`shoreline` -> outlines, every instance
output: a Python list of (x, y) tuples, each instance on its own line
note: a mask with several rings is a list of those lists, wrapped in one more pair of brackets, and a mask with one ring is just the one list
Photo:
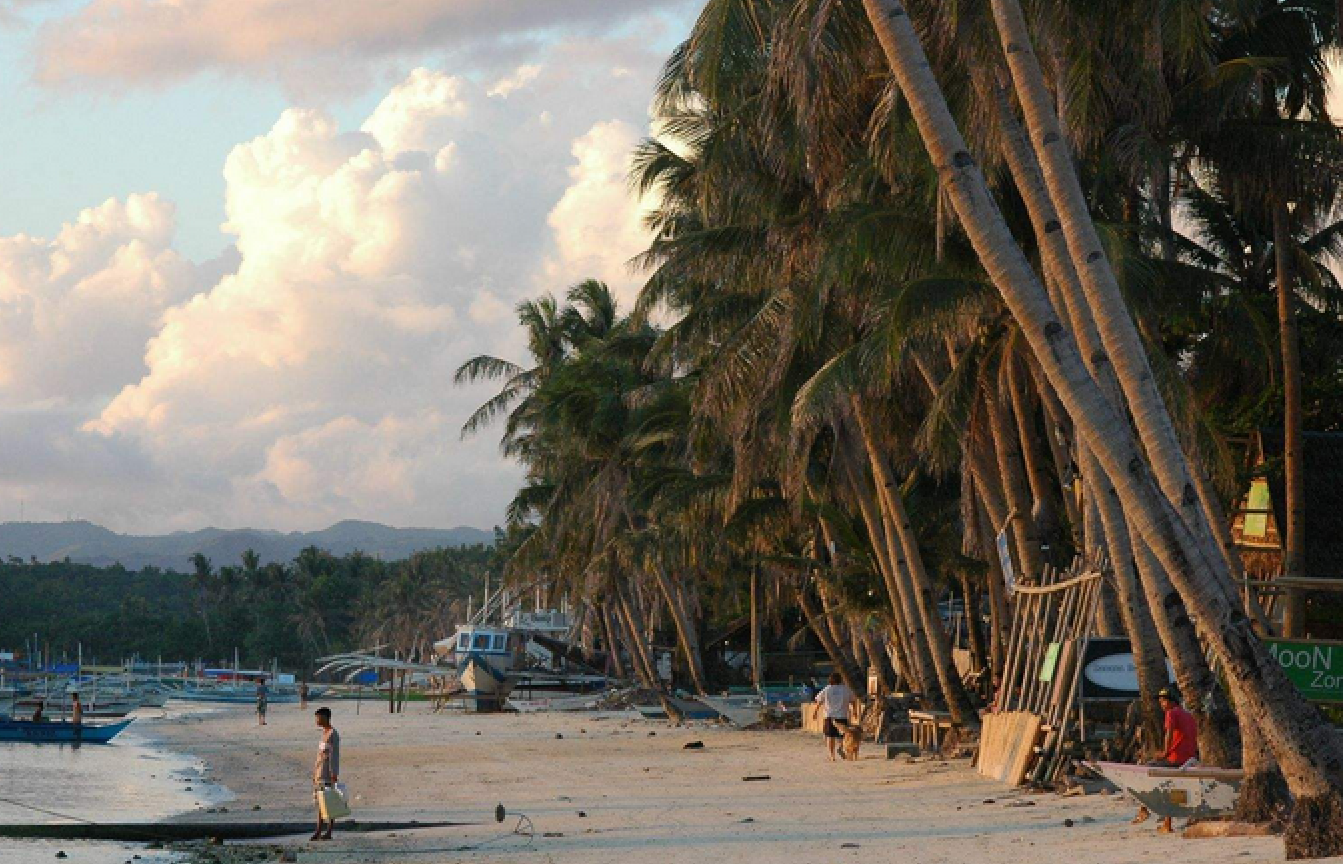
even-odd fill
[[(1156, 834), (1152, 826), (1129, 826), (1135, 807), (1120, 796), (1027, 794), (978, 777), (966, 760), (888, 760), (871, 745), (857, 763), (828, 763), (819, 738), (798, 731), (745, 731), (702, 725), (675, 727), (635, 720), (624, 714), (433, 715), (427, 706), (409, 705), (402, 716), (364, 710), (357, 716), (337, 701), (333, 721), (342, 736), (342, 780), (350, 789), (355, 820), (468, 822), (452, 828), (365, 834), (337, 831), (336, 842), (321, 845), (320, 861), (341, 864), (380, 860), (379, 852), (433, 852), (500, 864), (533, 854), (556, 864), (612, 864), (656, 858), (659, 864), (828, 863), (875, 855), (909, 864), (968, 862), (1013, 864), (1027, 857), (1083, 862), (1204, 862), (1211, 858), (1255, 862), (1284, 860), (1281, 838), (1190, 840)], [(273, 707), (265, 728), (245, 706), (154, 722), (152, 732), (166, 748), (204, 761), (210, 777), (235, 795), (217, 821), (299, 821), (313, 818), (309, 775), (317, 739), (311, 716), (316, 701), (305, 712), (291, 705)], [(310, 845), (299, 837), (265, 843), (298, 849), (300, 862)], [(531, 821), (533, 837), (509, 834), (520, 815)], [(503, 826), (493, 820), (497, 803), (510, 813)], [(199, 820), (200, 810), (173, 818)], [(703, 742), (703, 749), (682, 749), (693, 740)]]

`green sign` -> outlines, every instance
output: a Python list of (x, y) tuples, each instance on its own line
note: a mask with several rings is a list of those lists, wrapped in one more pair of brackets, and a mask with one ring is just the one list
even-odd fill
[(1277, 659), (1289, 678), (1308, 700), (1316, 702), (1343, 702), (1343, 642), (1264, 640), (1269, 652)]
[(1053, 681), (1053, 678), (1056, 671), (1061, 649), (1061, 643), (1051, 642), (1048, 646), (1042, 662), (1042, 666), (1038, 676), (1040, 681), (1048, 683)]

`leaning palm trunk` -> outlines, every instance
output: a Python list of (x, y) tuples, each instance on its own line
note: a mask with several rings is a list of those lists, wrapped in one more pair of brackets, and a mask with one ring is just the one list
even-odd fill
[(994, 449), (1009, 509), (1009, 521), (1023, 578), (1032, 581), (1040, 579), (1044, 568), (1044, 560), (1041, 554), (1040, 541), (1032, 515), (1032, 498), (1022, 461), (1021, 444), (1010, 406), (1006, 404), (1004, 394), (1001, 392), (987, 397), (984, 404), (988, 417)]
[(1003, 361), (1006, 365), (1000, 375), (1000, 387), (1004, 387), (1009, 396), (1032, 500), (1031, 523), (1042, 560), (1049, 563), (1059, 532), (1058, 515), (1050, 478), (1041, 453), (1042, 447), (1036, 425), (1036, 413), (1029, 397), (1025, 378), (1017, 362), (1016, 351), (1004, 355)]
[(1088, 374), (1075, 342), (1059, 322), (1041, 284), (1011, 234), (954, 121), (902, 3), (897, 0), (863, 0), (866, 11), (931, 156), (944, 178), (961, 222), (982, 263), (1030, 343), (1034, 353), (1080, 432), (1112, 479), (1133, 528), (1144, 538), (1204, 627), (1229, 680), (1241, 692), (1244, 720), (1260, 724), (1298, 802), (1287, 841), (1289, 854), (1323, 854), (1343, 850), (1343, 798), (1343, 751), (1329, 726), (1303, 698), (1255, 636), (1237, 600), (1220, 551), (1213, 547), (1211, 557), (1157, 484), (1128, 427)]
[(1160, 562), (1144, 538), (1134, 537), (1134, 548), (1141, 584), (1154, 620), (1173, 667), (1178, 687), (1198, 721), (1199, 754), (1210, 764), (1234, 768), (1240, 756), (1239, 721), (1225, 701), (1219, 683), (1206, 658), (1204, 647), (1180, 597)]
[(907, 576), (904, 581), (910, 588), (923, 624), (938, 683), (953, 719), (967, 730), (978, 730), (980, 721), (955, 667), (951, 652), (949, 639), (942, 624), (935, 596), (895, 477), (884, 455), (878, 450), (874, 435), (870, 407), (855, 398), (854, 407), (860, 433), (870, 458), (878, 491), (878, 500), (886, 512)]
[(684, 606), (682, 588), (674, 582), (661, 565), (655, 564), (651, 569), (662, 592), (673, 621), (680, 646), (684, 655), (695, 692), (702, 695), (706, 693), (705, 679), (700, 650), (698, 634)]
[(640, 666), (645, 687), (655, 692), (670, 721), (676, 723), (684, 721), (684, 714), (670, 699), (656, 673), (656, 669), (640, 631), (637, 620), (625, 591), (620, 585), (616, 583), (615, 590), (621, 612), (625, 619), (630, 637), (631, 649), (640, 657)]
[(1236, 805), (1235, 817), (1238, 821), (1253, 822), (1265, 822), (1278, 818), (1290, 805), (1290, 797), (1287, 785), (1277, 764), (1258, 729), (1249, 723), (1241, 726), (1242, 740), (1242, 769), (1245, 773)]
[(617, 679), (625, 679), (626, 675), (619, 645), (615, 637), (615, 629), (611, 620), (611, 613), (609, 601), (599, 604), (598, 624), (600, 628), (602, 639), (609, 657), (611, 658), (611, 667)]
[(1156, 700), (1157, 692), (1168, 682), (1165, 660), (1154, 619), (1140, 590), (1138, 575), (1135, 570), (1132, 543), (1122, 509), (1113, 494), (1113, 487), (1106, 483), (1104, 488), (1097, 488), (1103, 475), (1096, 467), (1094, 458), (1088, 453), (1083, 453), (1085, 475), (1097, 479), (1087, 483), (1087, 496), (1094, 502), (1103, 526), (1103, 532), (1113, 573), (1119, 613), (1125, 630), (1128, 634), (1139, 686), (1139, 710), (1148, 744), (1161, 740), (1162, 724)]
[(808, 624), (844, 681), (856, 693), (863, 693), (865, 689), (865, 681), (860, 671), (846, 655), (830, 633), (824, 620), (824, 614), (811, 596), (807, 588), (804, 584), (797, 591), (799, 605)]
[[(1289, 258), (1288, 210), (1285, 204), (1276, 201), (1273, 205), (1273, 231), (1277, 289), (1277, 299), (1284, 399), (1284, 441), (1283, 452), (1286, 513), (1282, 575), (1304, 576), (1305, 535), (1304, 530), (1304, 474), (1303, 455), (1302, 378), (1296, 310), (1295, 292)], [(1284, 610), (1283, 635), (1290, 638), (1305, 636), (1305, 610), (1304, 593), (1298, 589), (1288, 589)]]
[(883, 691), (889, 693), (894, 691), (898, 683), (898, 670), (893, 666), (890, 656), (877, 633), (870, 628), (860, 623), (857, 628), (861, 639), (865, 645), (871, 668), (875, 669)]
[(842, 465), (870, 538), (879, 570), (884, 580), (892, 612), (891, 619), (896, 639), (902, 647), (911, 674), (907, 679), (920, 693), (930, 696), (936, 692), (936, 678), (932, 670), (933, 662), (923, 632), (921, 619), (911, 611), (911, 597), (897, 574), (892, 543), (867, 478), (852, 463), (845, 460)]
[(974, 553), (987, 559), (988, 567), (984, 580), (988, 591), (990, 607), (990, 622), (987, 651), (990, 682), (1000, 674), (1004, 658), (1003, 633), (1002, 625), (1007, 616), (1006, 609), (1005, 582), (1000, 563), (992, 542), (984, 528), (987, 519), (978, 482), (967, 465), (962, 471), (962, 485), (964, 528)]
[[(1236, 719), (1228, 714), (1191, 622), (1159, 562), (1155, 560), (1142, 537), (1133, 537), (1112, 481), (1085, 440), (1076, 445), (1083, 465), (1083, 477), (1092, 493), (1090, 502), (1104, 525), (1104, 533), (1114, 539), (1110, 557), (1117, 567), (1137, 557), (1137, 585), (1142, 593), (1133, 600), (1144, 598), (1162, 645), (1175, 670), (1177, 681), (1199, 720), (1200, 751), (1214, 764), (1232, 765), (1238, 756)], [(1045, 188), (1039, 165), (1001, 88), (993, 88), (992, 95), (1004, 143), (1004, 153), (1040, 241), (1041, 252), (1061, 311), (1065, 311), (1097, 385), (1115, 409), (1123, 404), (1123, 395), (1106, 354), (1089, 307), (1084, 303), (1078, 275), (1059, 231), (1050, 229), (1058, 224), (1056, 209)], [(1133, 620), (1125, 618), (1125, 625), (1135, 643), (1135, 660), (1139, 657), (1137, 643), (1142, 637), (1132, 629)], [(1048, 381), (1039, 381), (1038, 389), (1049, 390)], [(1147, 652), (1150, 656), (1159, 656), (1152, 645)], [(1164, 669), (1159, 680), (1164, 684)]]
[(1015, 88), (1050, 196), (1058, 212), (1061, 230), (1104, 346), (1138, 430), (1156, 480), (1205, 555), (1218, 549), (1190, 476), (1188, 464), (1150, 366), (1144, 346), (1123, 297), (1092, 220), (1045, 78), (1033, 49), (1025, 19), (1018, 0), (991, 0), (991, 5)]

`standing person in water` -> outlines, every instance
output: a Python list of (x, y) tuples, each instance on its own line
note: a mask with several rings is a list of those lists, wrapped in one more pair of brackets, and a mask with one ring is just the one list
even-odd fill
[(299, 684), (298, 693), (300, 701), (300, 709), (306, 709), (309, 697), (309, 689), (305, 680)]
[[(1194, 716), (1180, 705), (1178, 695), (1169, 688), (1163, 688), (1158, 695), (1158, 701), (1164, 713), (1164, 747), (1161, 757), (1147, 764), (1156, 767), (1180, 768), (1191, 762), (1197, 764), (1197, 725)], [(1133, 821), (1137, 825), (1149, 818), (1150, 812), (1146, 806), (1141, 806)], [(1165, 817), (1158, 830), (1162, 833), (1173, 833), (1171, 817)]]
[(315, 841), (332, 839), (334, 820), (324, 820), (318, 795), (322, 789), (338, 782), (340, 754), (340, 740), (339, 733), (331, 724), (331, 710), (325, 706), (316, 710), (315, 715), (316, 725), (323, 731), (313, 772), (314, 801), (317, 805), (317, 828), (310, 840)]
[(850, 708), (859, 701), (853, 690), (843, 683), (843, 678), (839, 672), (833, 672), (829, 678), (829, 684), (816, 695), (815, 702), (823, 706), (824, 718), (823, 732), (826, 742), (829, 761), (836, 761), (840, 743), (849, 724)]

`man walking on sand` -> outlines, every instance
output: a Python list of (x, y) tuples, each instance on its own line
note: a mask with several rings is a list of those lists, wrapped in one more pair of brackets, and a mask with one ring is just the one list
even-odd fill
[(851, 706), (859, 701), (853, 690), (843, 683), (843, 678), (839, 672), (833, 672), (829, 678), (829, 683), (815, 698), (815, 702), (823, 706), (824, 718), (823, 732), (826, 742), (829, 761), (836, 761), (840, 743), (849, 724)]
[(313, 772), (314, 800), (317, 807), (317, 828), (310, 839), (314, 841), (331, 840), (334, 827), (334, 819), (324, 820), (320, 800), (320, 792), (325, 788), (338, 782), (340, 754), (340, 735), (331, 724), (331, 710), (325, 706), (316, 710), (315, 719), (317, 727), (322, 730), (318, 753)]
[[(1191, 762), (1197, 762), (1197, 726), (1194, 716), (1180, 705), (1178, 696), (1171, 689), (1163, 688), (1158, 695), (1158, 701), (1164, 713), (1164, 749), (1161, 757), (1147, 764), (1156, 767), (1180, 768)], [(1136, 825), (1147, 820), (1151, 815), (1146, 806), (1141, 806), (1132, 822)], [(1165, 817), (1158, 830), (1162, 833), (1173, 833), (1171, 817)]]

